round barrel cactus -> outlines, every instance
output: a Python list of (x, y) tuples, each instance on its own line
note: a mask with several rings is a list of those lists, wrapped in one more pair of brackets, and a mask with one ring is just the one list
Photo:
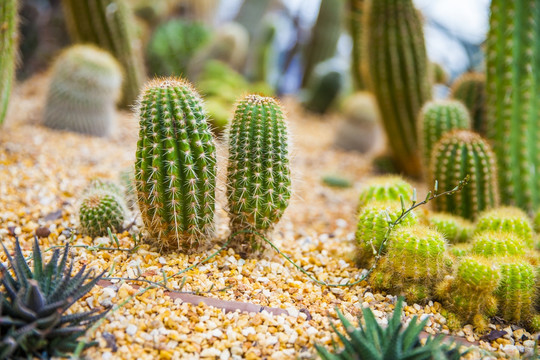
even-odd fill
[(465, 73), (458, 78), (453, 84), (451, 90), (452, 98), (461, 101), (467, 108), (470, 114), (472, 121), (472, 129), (483, 136), (485, 136), (487, 132), (486, 97), (486, 92), (485, 75), (481, 73)]
[(391, 175), (386, 176), (381, 176), (375, 177), (367, 181), (360, 193), (358, 207), (359, 209), (366, 205), (372, 201), (376, 201), (380, 202), (385, 201), (399, 201), (402, 196), (406, 204), (410, 204), (413, 191), (413, 187), (409, 183), (399, 176)]
[(106, 190), (105, 189), (92, 189), (85, 193), (79, 205), (79, 212), (80, 229), (83, 234), (93, 237), (108, 235), (108, 228), (113, 232), (118, 232), (122, 230), (123, 223), (127, 218), (127, 209), (123, 199), (119, 196)]
[(140, 98), (138, 111), (140, 123), (140, 131), (137, 146), (135, 172), (138, 204), (142, 214), (143, 221), (152, 241), (161, 249), (179, 249), (185, 251), (193, 251), (204, 245), (213, 229), (215, 204), (216, 160), (216, 150), (213, 138), (207, 124), (201, 98), (189, 83), (181, 79), (169, 78), (151, 81), (144, 90)]
[(523, 243), (530, 247), (533, 247), (533, 236), (534, 232), (533, 227), (526, 213), (521, 209), (514, 207), (502, 207), (483, 212), (479, 217), (476, 223), (475, 232), (480, 233), (487, 231), (497, 231), (516, 235), (521, 238)]
[(445, 213), (430, 213), (428, 216), (428, 221), (430, 225), (444, 235), (448, 242), (454, 244), (467, 242), (474, 230), (473, 224), (470, 222), (460, 217)]
[(472, 240), (472, 253), (487, 257), (502, 256), (525, 255), (526, 248), (521, 238), (514, 234), (506, 232), (496, 231), (485, 231), (475, 235)]

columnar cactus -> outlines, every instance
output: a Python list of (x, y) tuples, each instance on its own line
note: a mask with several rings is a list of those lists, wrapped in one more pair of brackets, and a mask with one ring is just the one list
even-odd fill
[(378, 102), (384, 125), (398, 170), (408, 175), (417, 176), (421, 171), (421, 166), (418, 154), (418, 147), (416, 121), (420, 108), (431, 96), (431, 87), (428, 80), (428, 64), (420, 15), (413, 5), (412, 0), (379, 0), (367, 2), (365, 25), (365, 48), (370, 50), (364, 55), (364, 73), (368, 89), (373, 92)]
[(496, 206), (498, 202), (497, 184), (495, 158), (487, 142), (475, 133), (465, 130), (455, 130), (446, 134), (435, 146), (432, 153), (430, 177), (432, 184), (436, 179), (439, 184), (439, 189), (446, 190), (453, 188), (459, 181), (469, 175), (470, 181), (463, 189), (452, 196), (446, 196), (439, 198), (433, 202), (437, 210), (448, 212), (473, 220), (480, 211)]
[(487, 132), (486, 103), (485, 75), (481, 73), (465, 73), (458, 78), (453, 84), (451, 90), (451, 95), (453, 99), (461, 101), (468, 108), (472, 121), (472, 129), (483, 136), (485, 136)]
[(210, 41), (211, 33), (209, 29), (200, 23), (193, 22), (189, 22), (179, 19), (175, 19), (167, 22), (159, 26), (154, 32), (147, 48), (147, 55), (150, 74), (162, 76), (172, 76), (170, 75), (182, 76), (187, 73), (187, 66), (190, 59), (196, 51)]
[(127, 218), (127, 209), (123, 199), (119, 196), (103, 189), (92, 189), (84, 194), (79, 206), (78, 214), (79, 212), (80, 229), (83, 234), (93, 237), (102, 236), (106, 236), (108, 227), (112, 232), (118, 232), (122, 230), (123, 223)]
[(411, 196), (413, 192), (413, 187), (406, 181), (402, 177), (394, 175), (389, 175), (387, 176), (380, 176), (372, 178), (366, 182), (363, 186), (359, 196), (358, 209), (360, 209), (370, 202), (375, 201), (381, 202), (386, 201), (395, 201), (399, 202), (402, 196), (406, 204), (411, 203)]
[(352, 55), (352, 73), (354, 78), (356, 89), (365, 89), (365, 84), (361, 69), (363, 45), (362, 47), (363, 33), (363, 21), (365, 0), (348, 0), (348, 11), (349, 29), (352, 39), (353, 44)]
[(445, 254), (446, 243), (443, 235), (424, 226), (417, 225), (408, 227), (401, 227), (392, 233), (389, 240), (388, 250), (383, 262), (373, 275), (374, 286), (389, 290), (396, 293), (405, 295), (407, 300), (412, 302), (427, 301), (431, 296), (434, 286), (450, 272), (451, 263)]
[(504, 203), (518, 206), (530, 212), (540, 205), (540, 128), (540, 54), (540, 3), (536, 0), (492, 0), (491, 5), (490, 27), (486, 44), (486, 81), (487, 101), (488, 137), (492, 142), (498, 162), (499, 179), (501, 195)]
[(533, 245), (533, 236), (534, 232), (533, 227), (526, 213), (519, 208), (511, 207), (502, 207), (481, 213), (476, 223), (475, 232), (479, 233), (487, 231), (499, 231), (514, 234), (520, 237), (527, 246), (532, 247)]
[[(282, 216), (288, 204), (291, 193), (291, 185), (287, 127), (284, 115), (278, 103), (272, 98), (255, 95), (247, 95), (237, 105), (231, 125), (229, 136), (229, 159), (227, 172), (228, 186), (227, 193), (229, 210), (231, 218), (231, 232), (235, 232), (253, 230), (263, 234), (269, 232)], [(235, 236), (232, 245), (242, 252), (255, 252), (261, 249), (264, 242), (260, 237), (250, 233), (242, 233)]]
[(449, 77), (443, 66), (440, 64), (435, 62), (431, 62), (430, 65), (431, 81), (435, 84), (443, 84), (443, 85), (447, 83)]
[(468, 112), (464, 105), (457, 101), (449, 100), (434, 100), (426, 103), (422, 108), (419, 114), (418, 123), (418, 135), (425, 168), (429, 169), (432, 150), (436, 143), (441, 139), (443, 135), (452, 130), (457, 129), (470, 129), (470, 117)]
[(4, 0), (0, 6), (0, 124), (2, 124), (7, 112), (8, 104), (14, 79), (18, 41), (18, 34), (17, 27), (18, 23), (17, 10), (17, 0)]
[(337, 43), (342, 31), (342, 22), (345, 8), (343, 0), (321, 0), (318, 16), (311, 32), (311, 37), (304, 50), (304, 64), (303, 87), (308, 86), (311, 81), (312, 75), (317, 65), (318, 64), (334, 56), (337, 48)]
[(501, 256), (512, 256), (525, 255), (526, 247), (522, 240), (519, 236), (508, 232), (496, 231), (485, 231), (475, 235), (472, 240), (472, 253), (486, 257)]
[(123, 67), (125, 75), (125, 80), (122, 93), (123, 98), (121, 104), (126, 107), (134, 104), (145, 79), (145, 73), (141, 43), (136, 35), (135, 22), (131, 11), (124, 0), (62, 0), (63, 7), (68, 30), (72, 39), (79, 43), (92, 43), (107, 50), (116, 57)]
[(120, 96), (122, 81), (122, 72), (119, 64), (108, 52), (91, 45), (76, 45), (64, 51), (58, 58), (53, 67), (52, 80), (49, 87), (44, 115), (44, 125), (53, 129), (68, 130), (95, 136), (107, 136), (113, 127), (116, 119), (116, 102)]
[(345, 78), (342, 72), (331, 63), (324, 62), (317, 65), (306, 90), (307, 97), (304, 102), (304, 107), (314, 113), (323, 114), (327, 112), (335, 102), (344, 85)]
[(150, 81), (140, 96), (138, 112), (140, 123), (139, 139), (137, 145), (135, 173), (138, 202), (144, 224), (152, 240), (162, 249), (180, 249), (186, 251), (196, 250), (204, 245), (213, 230), (215, 202), (216, 162), (216, 150), (213, 138), (207, 124), (201, 98), (187, 81), (180, 79), (168, 78)]
[(474, 230), (473, 224), (470, 222), (460, 217), (445, 213), (430, 213), (428, 216), (429, 225), (444, 235), (448, 242), (454, 244), (467, 242)]

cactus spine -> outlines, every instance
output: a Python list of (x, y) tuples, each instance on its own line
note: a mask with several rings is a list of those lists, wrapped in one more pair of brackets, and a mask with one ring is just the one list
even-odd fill
[(467, 110), (464, 105), (457, 101), (447, 100), (437, 100), (426, 103), (421, 110), (418, 121), (418, 126), (420, 147), (422, 151), (424, 164), (425, 168), (429, 170), (431, 154), (434, 146), (442, 137), (446, 133), (455, 129), (470, 129), (470, 118)]
[(113, 127), (116, 119), (116, 102), (120, 96), (122, 81), (122, 72), (119, 64), (108, 52), (91, 45), (76, 45), (67, 49), (59, 56), (54, 65), (53, 70), (52, 80), (49, 88), (44, 116), (44, 125), (54, 129), (75, 131), (83, 134), (97, 136), (107, 136)]
[(125, 80), (122, 94), (123, 98), (121, 105), (127, 107), (134, 103), (144, 82), (145, 74), (141, 45), (139, 40), (136, 36), (135, 22), (131, 11), (124, 0), (62, 0), (65, 17), (71, 38), (78, 43), (92, 43), (107, 50), (116, 57), (123, 67), (125, 75)]
[(185, 80), (169, 78), (151, 81), (146, 87), (139, 100), (139, 109), (140, 131), (137, 146), (135, 172), (138, 201), (144, 224), (152, 239), (162, 249), (180, 249), (186, 251), (194, 250), (201, 246), (213, 229), (215, 204), (216, 152), (214, 141), (207, 124), (201, 98)]
[[(248, 95), (238, 103), (231, 126), (229, 137), (228, 189), (227, 193), (229, 209), (231, 216), (231, 229), (233, 233), (244, 230), (254, 230), (263, 234), (269, 231), (280, 219), (288, 204), (291, 193), (291, 185), (288, 150), (288, 138), (285, 118), (278, 103), (272, 98), (255, 95)], [(240, 250), (251, 252), (259, 250), (262, 244), (262, 239), (249, 233), (235, 236), (235, 246)]]
[(418, 12), (414, 7), (411, 0), (378, 0), (367, 3), (365, 25), (365, 49), (370, 49), (365, 53), (364, 72), (369, 90), (373, 92), (378, 102), (384, 125), (398, 170), (413, 176), (419, 175), (421, 171), (417, 138), (416, 121), (420, 108), (431, 96), (431, 90), (428, 78), (429, 69), (425, 46), (421, 20)]
[(493, 0), (491, 6), (490, 27), (487, 39), (486, 63), (487, 75), (487, 105), (489, 129), (488, 136), (492, 141), (497, 158), (502, 197), (505, 203), (518, 206), (530, 212), (540, 205), (540, 141), (540, 3), (536, 0), (517, 0), (513, 1)]
[(452, 86), (451, 90), (452, 98), (460, 101), (468, 108), (472, 121), (472, 129), (483, 136), (485, 136), (487, 132), (486, 103), (485, 75), (481, 73), (465, 73), (456, 80)]
[(18, 23), (17, 10), (17, 0), (4, 0), (0, 6), (0, 124), (2, 124), (7, 113), (8, 105), (14, 78), (18, 40), (18, 34), (17, 27)]
[(438, 179), (440, 189), (450, 189), (468, 174), (471, 179), (465, 188), (452, 196), (442, 197), (433, 202), (437, 210), (448, 212), (473, 221), (480, 211), (496, 206), (498, 202), (496, 167), (494, 156), (488, 144), (478, 134), (465, 130), (455, 130), (446, 134), (435, 146), (432, 153), (430, 177), (432, 183)]
[(364, 6), (365, 0), (348, 0), (349, 24), (349, 28), (353, 42), (352, 57), (352, 71), (355, 83), (356, 89), (365, 89), (365, 83), (363, 78), (361, 69), (362, 55), (362, 42), (363, 24)]

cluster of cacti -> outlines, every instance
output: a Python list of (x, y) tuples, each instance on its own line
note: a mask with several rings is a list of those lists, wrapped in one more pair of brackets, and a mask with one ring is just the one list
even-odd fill
[(0, 124), (2, 124), (6, 115), (13, 82), (14, 80), (18, 41), (18, 33), (17, 28), (18, 24), (17, 7), (17, 0), (4, 0), (0, 6)]
[(526, 213), (519, 208), (509, 207), (502, 207), (481, 213), (475, 225), (475, 233), (481, 233), (487, 231), (496, 231), (515, 234), (520, 237), (525, 245), (529, 247), (533, 247), (533, 227)]
[(92, 43), (107, 50), (116, 57), (124, 69), (125, 79), (122, 94), (123, 98), (121, 104), (126, 107), (134, 104), (145, 78), (145, 72), (141, 44), (136, 35), (135, 22), (131, 10), (124, 0), (62, 0), (65, 17), (70, 35), (75, 42), (82, 43)]
[[(229, 135), (229, 159), (227, 172), (228, 186), (227, 192), (229, 213), (231, 217), (231, 231), (235, 233), (247, 230), (254, 230), (263, 234), (268, 233), (280, 219), (288, 204), (291, 193), (291, 184), (288, 153), (289, 155), (287, 127), (283, 113), (278, 103), (272, 98), (255, 95), (248, 95), (238, 103), (231, 125)], [(261, 237), (249, 233), (234, 235), (232, 245), (241, 251), (258, 251), (263, 245)]]
[(144, 224), (150, 236), (149, 240), (163, 249), (180, 249), (187, 251), (198, 249), (205, 244), (214, 226), (216, 168), (216, 150), (213, 138), (207, 124), (201, 98), (188, 82), (180, 79), (169, 78), (151, 81), (144, 90), (140, 98), (138, 111), (140, 124), (140, 129), (136, 155), (135, 173), (138, 201)]
[(428, 216), (428, 224), (443, 234), (450, 244), (454, 244), (467, 242), (473, 233), (474, 228), (472, 223), (460, 217), (445, 213), (430, 213)]
[(529, 211), (536, 209), (540, 204), (540, 155), (540, 75), (540, 43), (538, 35), (540, 31), (540, 4), (535, 0), (517, 0), (513, 1), (493, 0), (491, 4), (490, 26), (486, 44), (486, 77), (488, 136), (493, 144), (494, 151), (497, 156), (501, 197), (505, 203), (518, 206)]
[(360, 192), (358, 204), (358, 210), (365, 206), (370, 202), (381, 202), (390, 201), (399, 202), (401, 197), (402, 197), (406, 205), (410, 204), (411, 200), (411, 195), (413, 192), (413, 187), (406, 181), (402, 177), (394, 175), (390, 175), (386, 176), (381, 176), (372, 178), (365, 183), (361, 192)]
[(329, 60), (329, 61), (318, 64), (313, 72), (313, 73), (305, 91), (306, 97), (303, 103), (305, 108), (315, 113), (322, 114), (326, 113), (334, 103), (342, 90), (345, 81), (345, 77), (342, 71), (333, 60)]
[(302, 83), (304, 87), (309, 85), (312, 80), (313, 74), (317, 65), (322, 62), (333, 57), (336, 51), (339, 38), (342, 32), (342, 22), (345, 10), (345, 3), (341, 0), (322, 0), (321, 2), (317, 19), (311, 31), (311, 37), (304, 50), (304, 70)]
[(387, 252), (380, 265), (375, 271), (371, 282), (374, 287), (389, 290), (397, 294), (404, 295), (408, 301), (414, 302), (425, 301), (432, 297), (434, 286), (439, 282), (450, 272), (451, 262), (445, 253), (446, 247), (446, 242), (442, 234), (425, 226), (417, 225), (402, 227), (393, 231), (388, 240)]
[(475, 219), (481, 211), (494, 207), (498, 204), (498, 193), (495, 158), (487, 142), (475, 133), (465, 130), (455, 130), (446, 134), (435, 146), (432, 152), (430, 174), (431, 184), (437, 179), (440, 189), (449, 189), (453, 187), (468, 175), (470, 179), (468, 184), (459, 192), (451, 196), (442, 197), (434, 201), (435, 209), (458, 215), (468, 219)]
[(365, 84), (361, 67), (363, 47), (362, 45), (363, 35), (363, 21), (364, 9), (366, 1), (364, 0), (348, 0), (348, 13), (349, 29), (352, 39), (352, 73), (354, 80), (356, 89), (365, 89)]
[(187, 72), (187, 68), (189, 61), (196, 51), (202, 47), (211, 40), (211, 30), (202, 24), (195, 22), (189, 22), (179, 19), (175, 19), (162, 24), (155, 30), (147, 47), (147, 55), (149, 71), (153, 76), (185, 76)]
[(52, 77), (48, 92), (43, 124), (48, 127), (55, 129), (75, 131), (83, 134), (97, 136), (107, 136), (114, 126), (116, 119), (116, 102), (120, 95), (122, 80), (122, 74), (120, 66), (116, 60), (107, 52), (91, 45), (75, 45), (62, 52), (53, 66)]
[(455, 129), (470, 129), (470, 118), (467, 110), (464, 105), (457, 101), (449, 100), (434, 100), (426, 103), (422, 108), (419, 114), (418, 121), (418, 135), (420, 147), (423, 157), (424, 168), (429, 170), (432, 151), (436, 143), (448, 132)]
[(451, 95), (453, 99), (461, 101), (467, 108), (470, 114), (472, 122), (472, 129), (485, 137), (487, 130), (486, 107), (486, 101), (485, 76), (481, 73), (465, 73), (458, 78), (453, 84), (451, 90)]
[(412, 0), (378, 0), (370, 2), (366, 8), (365, 31), (365, 48), (370, 50), (363, 55), (364, 73), (368, 89), (373, 92), (378, 102), (383, 122), (394, 158), (399, 171), (409, 175), (416, 176), (422, 171), (418, 154), (418, 147), (416, 121), (419, 111), (424, 103), (431, 98), (431, 87), (429, 83), (429, 70), (420, 15), (413, 5)]

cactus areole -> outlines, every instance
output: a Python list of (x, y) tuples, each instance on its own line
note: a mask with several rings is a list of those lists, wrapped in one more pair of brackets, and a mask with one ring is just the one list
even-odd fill
[(152, 242), (162, 249), (178, 249), (191, 252), (207, 242), (213, 228), (215, 201), (216, 159), (216, 150), (213, 139), (207, 124), (200, 97), (188, 82), (180, 79), (169, 78), (151, 81), (146, 87), (139, 100), (139, 109), (140, 131), (136, 155), (136, 182), (139, 205), (144, 223)]

